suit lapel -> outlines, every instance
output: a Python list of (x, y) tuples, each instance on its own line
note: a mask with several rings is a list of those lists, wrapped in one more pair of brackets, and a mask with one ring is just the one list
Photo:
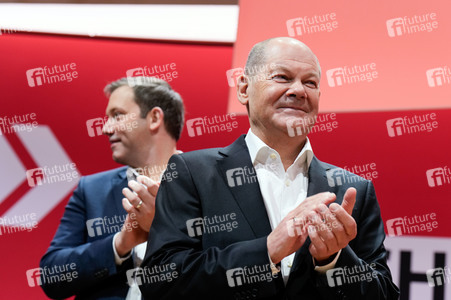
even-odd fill
[(244, 134), (239, 139), (229, 146), (219, 151), (219, 154), (224, 157), (217, 160), (219, 172), (228, 186), (234, 198), (244, 215), (254, 233), (257, 238), (263, 237), (267, 235), (271, 232), (271, 227), (264, 203), (261, 193), (255, 170), (251, 161), (249, 152), (244, 139)]
[(327, 181), (326, 171), (331, 168), (325, 168), (321, 162), (314, 156), (311, 162), (309, 170), (309, 182), (307, 196), (308, 197), (318, 193), (329, 191), (329, 192), (333, 192), (333, 189), (329, 185)]
[(122, 198), (124, 198), (122, 191), (123, 188), (128, 186), (127, 184), (128, 182), (126, 176), (126, 169), (127, 167), (118, 170), (118, 173), (112, 178), (111, 183), (112, 186), (110, 190), (111, 190), (111, 198), (110, 198), (113, 203), (110, 207), (115, 211), (111, 214), (123, 215), (127, 213), (126, 212), (123, 207), (122, 204)]

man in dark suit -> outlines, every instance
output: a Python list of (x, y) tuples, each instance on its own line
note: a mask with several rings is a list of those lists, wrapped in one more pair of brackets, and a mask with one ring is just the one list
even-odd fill
[(383, 244), (385, 236), (379, 208), (372, 183), (362, 178), (320, 161), (315, 157), (307, 136), (318, 114), (321, 70), (317, 58), (306, 45), (292, 38), (276, 38), (257, 43), (250, 52), (244, 74), (238, 79), (237, 92), (239, 101), (247, 107), (251, 129), (227, 148), (201, 150), (172, 157), (169, 162), (175, 164), (179, 176), (176, 180), (162, 184), (157, 195), (155, 219), (150, 231), (146, 254), (140, 273), (140, 288), (145, 299), (395, 299), (399, 296), (386, 263), (387, 254)]
[[(180, 136), (183, 125), (184, 109), (181, 97), (165, 81), (150, 77), (121, 78), (105, 87), (105, 93), (109, 99), (106, 114), (108, 118), (102, 129), (104, 134), (108, 136), (111, 145), (113, 160), (127, 166), (116, 169), (84, 177), (82, 177), (67, 206), (63, 217), (52, 242), (40, 263), (42, 288), (50, 298), (60, 299), (75, 295), (77, 299), (141, 299), (140, 291), (133, 280), (127, 280), (128, 271), (133, 269), (140, 264), (143, 258), (148, 234), (154, 215), (154, 202), (161, 175), (166, 168), (169, 157), (177, 152), (176, 143)], [(73, 275), (66, 277), (68, 272)]]

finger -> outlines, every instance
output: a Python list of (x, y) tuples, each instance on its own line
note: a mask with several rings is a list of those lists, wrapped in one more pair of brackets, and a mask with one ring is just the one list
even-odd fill
[(317, 194), (320, 198), (320, 202), (323, 204), (327, 205), (335, 201), (336, 197), (337, 196), (333, 193), (329, 192), (322, 192), (324, 193)]
[(146, 186), (141, 184), (134, 180), (130, 180), (128, 183), (129, 188), (135, 193), (138, 194), (143, 191), (147, 189), (147, 187)]
[(294, 218), (289, 220), (286, 223), (288, 231), (288, 233), (290, 237), (297, 236), (306, 236), (306, 231), (307, 229), (305, 225), (305, 222), (302, 222), (300, 219)]
[(157, 182), (146, 176), (141, 175), (137, 177), (137, 181), (145, 185), (150, 193), (155, 197), (158, 191), (158, 189), (160, 185), (161, 184)]
[(308, 224), (308, 216), (309, 212), (316, 210), (318, 206), (322, 204), (327, 205), (335, 201), (336, 197), (334, 193), (327, 192), (323, 192), (314, 195), (307, 198), (288, 214), (285, 218), (289, 219), (293, 219), (295, 224), (300, 225), (304, 225)]
[[(346, 238), (346, 232), (343, 225), (341, 223), (336, 217), (336, 214), (329, 208), (328, 208), (326, 213), (322, 213), (324, 222), (328, 229), (330, 229), (333, 234), (338, 242), (336, 243), (340, 244), (341, 241)], [(330, 205), (333, 207), (341, 207), (337, 204), (335, 203)]]
[[(130, 203), (130, 204), (136, 208), (136, 206), (138, 206), (141, 201), (141, 200), (136, 193), (132, 192), (129, 188), (123, 188), (122, 193), (128, 200)], [(141, 204), (142, 206), (142, 203)]]
[(331, 215), (330, 211), (326, 205), (322, 203), (317, 206), (316, 211), (321, 217), (324, 222), (326, 222), (330, 216)]
[(133, 194), (137, 196), (138, 202), (139, 203), (133, 202), (132, 203), (136, 208), (140, 208), (143, 202), (144, 203), (152, 207), (154, 206), (155, 198), (147, 189), (147, 187), (135, 181), (131, 180), (128, 184), (132, 189), (133, 190)]
[(134, 212), (134, 208), (132, 204), (131, 204), (127, 198), (123, 198), (122, 201), (122, 205), (126, 212), (129, 214)]
[(335, 235), (338, 228), (338, 233), (341, 227), (342, 230), (344, 228), (343, 227), (340, 222), (339, 222), (335, 216), (335, 212), (334, 214), (326, 205), (322, 204), (318, 206), (317, 211), (321, 217), (322, 221), (322, 226), (326, 228), (330, 231)]
[(309, 248), (312, 256), (315, 257), (320, 257), (324, 256), (324, 253), (327, 253), (327, 247), (325, 243), (321, 238), (318, 233), (311, 224), (308, 228), (308, 235), (311, 241), (310, 247)]
[(347, 236), (346, 239), (351, 240), (356, 237), (357, 231), (357, 226), (355, 221), (353, 217), (341, 206), (335, 203), (334, 203), (330, 205), (330, 210), (334, 213), (336, 218), (341, 225), (342, 225)]
[[(326, 251), (337, 248), (338, 244), (337, 240), (333, 232), (332, 231), (332, 227), (328, 224), (323, 222), (322, 218), (320, 215), (316, 214), (312, 214), (311, 222), (311, 226), (308, 227), (310, 231), (314, 230), (317, 235), (319, 236), (326, 246)], [(328, 211), (327, 207), (326, 208)]]
[(357, 193), (355, 188), (348, 188), (343, 198), (342, 206), (345, 210), (350, 216), (352, 213), (352, 211), (356, 201), (356, 193)]

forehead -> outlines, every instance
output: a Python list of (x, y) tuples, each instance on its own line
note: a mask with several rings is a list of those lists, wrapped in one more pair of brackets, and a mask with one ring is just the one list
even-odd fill
[(113, 91), (110, 96), (107, 108), (107, 111), (112, 111), (110, 110), (122, 108), (123, 109), (128, 109), (132, 107), (137, 105), (134, 100), (134, 93), (132, 88), (128, 86), (121, 86)]
[(295, 65), (300, 67), (315, 70), (319, 72), (319, 66), (316, 58), (314, 54), (308, 48), (298, 44), (290, 43), (285, 43), (275, 42), (268, 45), (265, 51), (265, 55), (264, 55), (266, 63), (270, 64), (279, 65)]

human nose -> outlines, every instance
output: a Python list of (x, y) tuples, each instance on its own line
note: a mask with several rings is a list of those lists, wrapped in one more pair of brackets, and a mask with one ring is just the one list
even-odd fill
[(291, 98), (295, 98), (299, 100), (299, 99), (303, 99), (307, 98), (307, 94), (305, 88), (303, 84), (300, 80), (297, 80), (293, 81), (286, 93), (287, 96)]
[(107, 121), (104, 124), (102, 128), (102, 133), (105, 135), (110, 135), (114, 134), (114, 129), (113, 122), (114, 122), (112, 118), (108, 117)]

